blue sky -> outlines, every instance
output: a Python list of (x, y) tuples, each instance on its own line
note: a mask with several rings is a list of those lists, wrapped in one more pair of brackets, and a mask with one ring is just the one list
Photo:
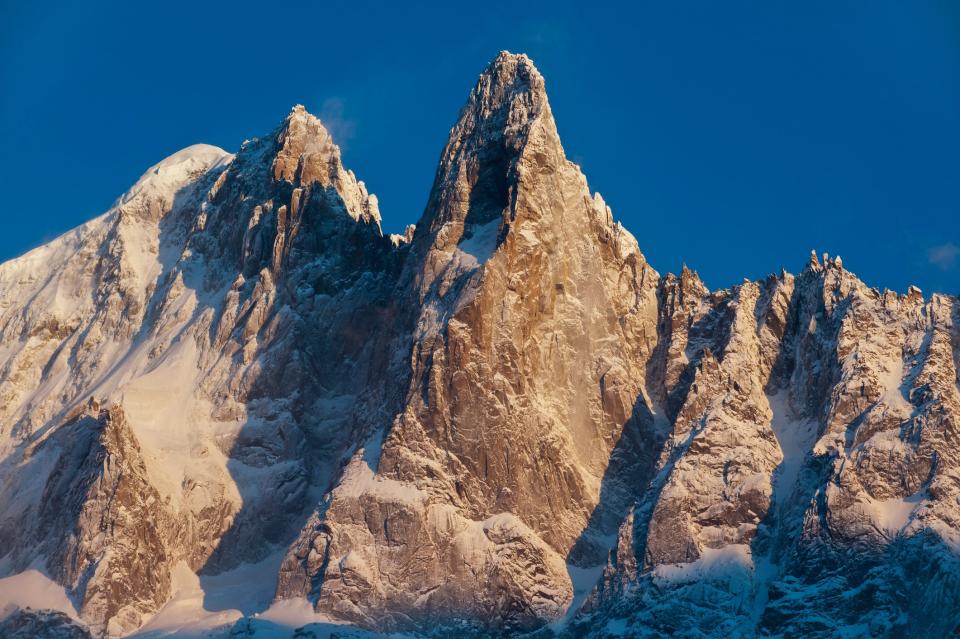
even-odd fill
[(948, 0), (897, 2), (736, 2), (497, 2), (416, 4), (382, 3), (21, 2), (0, 1), (0, 199), (4, 232), (0, 237), (0, 260), (15, 256), (104, 211), (148, 166), (189, 143), (206, 142), (234, 151), (244, 139), (269, 132), (296, 102), (327, 120), (344, 149), (344, 161), (379, 196), (386, 231), (398, 231), (422, 212), (445, 137), (479, 72), (500, 49), (527, 52), (544, 74), (563, 144), (660, 272), (677, 271), (684, 262), (699, 271), (710, 288), (721, 288), (777, 270), (800, 271), (812, 248), (838, 255), (869, 284), (904, 291), (911, 282), (928, 291), (960, 292), (960, 4)]

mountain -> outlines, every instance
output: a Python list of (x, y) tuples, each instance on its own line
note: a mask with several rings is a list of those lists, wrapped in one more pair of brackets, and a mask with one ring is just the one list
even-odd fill
[(803, 270), (711, 292), (693, 271), (660, 276), (562, 148), (541, 76), (528, 57), (503, 52), (482, 73), (448, 138), (423, 215), (403, 236), (382, 234), (377, 200), (343, 163), (323, 124), (298, 105), (269, 136), (245, 142), (235, 156), (204, 144), (187, 148), (151, 168), (107, 213), (0, 268), (0, 607), (6, 636), (298, 636), (767, 637), (944, 637), (960, 629), (960, 306), (956, 297), (868, 288), (835, 257), (812, 255)]

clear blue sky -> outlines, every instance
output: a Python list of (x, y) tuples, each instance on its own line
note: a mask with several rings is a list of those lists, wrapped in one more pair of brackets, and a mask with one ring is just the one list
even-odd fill
[(484, 2), (402, 6), (398, 3), (19, 2), (0, 0), (0, 212), (0, 260), (15, 256), (104, 211), (148, 166), (189, 143), (206, 142), (234, 151), (245, 138), (268, 133), (296, 102), (330, 121), (347, 163), (380, 198), (385, 230), (396, 231), (420, 216), (448, 130), (481, 69), (501, 49), (530, 54), (544, 75), (564, 146), (660, 272), (677, 271), (685, 261), (714, 289), (779, 270), (800, 271), (812, 248), (837, 254), (870, 285), (904, 290), (911, 282), (928, 291), (960, 292), (960, 4), (951, 0), (754, 2), (550, 2)]

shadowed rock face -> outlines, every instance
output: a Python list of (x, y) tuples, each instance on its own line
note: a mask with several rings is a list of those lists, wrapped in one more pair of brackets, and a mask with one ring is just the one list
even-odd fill
[(49, 639), (92, 639), (92, 635), (82, 626), (78, 624), (60, 612), (48, 610), (40, 610), (36, 611), (28, 609), (16, 611), (0, 622), (0, 635), (8, 639), (35, 639), (40, 636)]
[(179, 535), (176, 524), (148, 479), (136, 438), (119, 406), (99, 410), (94, 404), (40, 444), (39, 455), (53, 454), (56, 459), (43, 491), (39, 512), (40, 531), (47, 531), (47, 565), (57, 579), (67, 585), (80, 604), (79, 612), (94, 630), (103, 629), (113, 635), (139, 627), (142, 621), (166, 601), (170, 594), (170, 556), (166, 545), (177, 542)]
[(276, 597), (304, 599), (327, 618), (376, 630), (509, 635), (538, 630), (576, 636), (880, 636), (943, 637), (960, 625), (957, 549), (960, 316), (956, 298), (870, 290), (836, 259), (812, 257), (805, 269), (711, 293), (691, 270), (660, 277), (562, 149), (541, 76), (527, 56), (502, 53), (482, 73), (449, 136), (423, 216), (406, 236), (383, 237), (376, 199), (341, 162), (339, 150), (318, 120), (297, 106), (272, 135), (246, 142), (234, 157), (212, 147), (192, 147), (153, 167), (106, 215), (0, 268), (0, 553), (10, 574), (38, 565), (72, 594), (81, 617), (95, 634), (122, 635), (138, 628), (169, 600), (178, 563), (207, 576), (280, 553)]
[(25, 535), (22, 525), (30, 521), (4, 519), (2, 537), (13, 547), (7, 558), (18, 562), (17, 569), (29, 567), (25, 561), (35, 549), (45, 558), (45, 568), (54, 579), (65, 585), (80, 614), (94, 632), (118, 634), (135, 629), (165, 603), (170, 594), (171, 545), (177, 544), (183, 533), (149, 480), (137, 440), (120, 406), (102, 409), (93, 400), (73, 414), (48, 437), (27, 448), (19, 475), (8, 478), (7, 491), (34, 491), (38, 496), (32, 534)]

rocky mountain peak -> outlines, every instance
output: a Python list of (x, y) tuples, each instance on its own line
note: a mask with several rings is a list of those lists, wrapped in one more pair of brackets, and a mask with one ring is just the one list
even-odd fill
[(524, 119), (531, 119), (537, 116), (547, 104), (547, 98), (544, 80), (530, 58), (523, 54), (513, 54), (503, 51), (494, 59), (480, 76), (471, 96), (467, 109), (476, 108), (480, 117), (496, 122), (494, 115), (505, 115), (509, 118), (507, 124), (518, 124)]
[(340, 149), (320, 120), (299, 104), (294, 106), (274, 135), (275, 142), (271, 172), (273, 181), (287, 183), (296, 190), (309, 190), (318, 185), (325, 193), (335, 192), (342, 198), (345, 211), (355, 220), (375, 223), (379, 226), (381, 218), (376, 196), (368, 192), (364, 183), (358, 180), (352, 171), (345, 169), (342, 163)]
[[(425, 220), (434, 231), (450, 221), (464, 222), (469, 213), (469, 223), (484, 224), (498, 217), (507, 206), (510, 184), (517, 180), (516, 168), (522, 152), (538, 123), (545, 123), (551, 132), (551, 145), (560, 148), (547, 99), (544, 80), (528, 57), (501, 52), (480, 76), (451, 132), (441, 158)], [(451, 197), (454, 192), (467, 198), (458, 203), (459, 197)]]
[[(329, 133), (318, 118), (307, 112), (304, 106), (298, 104), (293, 107), (277, 131), (276, 136), (277, 149), (273, 162), (273, 176), (276, 181), (285, 180), (292, 183), (309, 183), (314, 180), (328, 183), (331, 169), (340, 163), (340, 152)], [(301, 163), (304, 159), (308, 160), (307, 167)], [(309, 170), (305, 175), (303, 169)]]
[[(439, 292), (454, 288), (461, 275), (472, 274), (489, 260), (521, 225), (526, 226), (525, 238), (518, 241), (520, 251), (545, 255), (563, 253), (565, 244), (585, 232), (612, 238), (628, 253), (637, 249), (629, 233), (617, 233), (611, 215), (602, 199), (593, 197), (580, 170), (566, 159), (546, 94), (544, 79), (527, 56), (501, 52), (480, 76), (466, 102), (444, 148), (425, 211), (417, 227), (412, 253), (420, 257), (409, 262), (422, 297), (440, 275), (443, 279)], [(555, 193), (561, 192), (582, 201), (582, 205), (564, 208)]]

